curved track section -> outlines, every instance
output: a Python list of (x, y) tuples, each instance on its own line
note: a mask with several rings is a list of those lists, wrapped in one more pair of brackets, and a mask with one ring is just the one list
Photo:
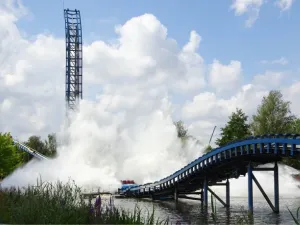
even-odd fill
[(36, 158), (37, 158), (41, 160), (48, 160), (49, 158), (43, 155), (35, 150), (34, 150), (18, 141), (14, 139), (13, 138), (13, 143), (20, 149), (30, 154)]
[(291, 156), (292, 157), (300, 154), (300, 134), (279, 134), (277, 135), (252, 136), (242, 140), (229, 143), (225, 146), (217, 148), (193, 161), (181, 169), (167, 177), (153, 183), (148, 184), (129, 189), (125, 195), (141, 197), (151, 195), (155, 196), (173, 194), (175, 186), (178, 192), (192, 192), (201, 189), (206, 178), (209, 186), (231, 178), (237, 178), (242, 175), (246, 175), (249, 162), (254, 167), (267, 163), (280, 161), (285, 157)]

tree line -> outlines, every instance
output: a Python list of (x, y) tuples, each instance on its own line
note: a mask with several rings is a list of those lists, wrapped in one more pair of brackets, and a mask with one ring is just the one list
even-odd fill
[[(277, 90), (273, 90), (268, 93), (268, 95), (263, 97), (260, 105), (258, 105), (256, 113), (250, 119), (241, 109), (237, 108), (235, 112), (232, 112), (226, 125), (221, 128), (221, 132), (220, 137), (216, 140), (215, 144), (220, 147), (223, 146), (232, 141), (236, 141), (251, 136), (261, 135), (268, 134), (284, 134), (288, 133), (295, 134), (300, 134), (300, 118), (298, 118), (292, 113), (290, 108), (291, 102), (284, 100), (281, 92)], [(300, 169), (300, 160), (297, 158), (292, 158), (288, 157), (283, 160), (283, 164), (284, 163), (297, 169)], [(206, 146), (206, 153), (212, 150), (211, 146)]]
[[(226, 145), (230, 142), (240, 140), (250, 136), (269, 134), (284, 134), (288, 133), (295, 134), (300, 134), (300, 118), (296, 117), (291, 111), (290, 107), (291, 103), (290, 101), (285, 101), (281, 92), (277, 90), (273, 90), (268, 93), (268, 95), (263, 97), (261, 104), (257, 108), (256, 112), (249, 120), (249, 116), (244, 113), (242, 109), (238, 108), (229, 117), (228, 121), (225, 126), (220, 129), (221, 131), (220, 137), (216, 140), (215, 144), (219, 147)], [(184, 127), (183, 121), (174, 123), (177, 129), (178, 136), (184, 144), (188, 138), (193, 137), (188, 134), (188, 129)], [(288, 157), (283, 159), (283, 163), (300, 170), (300, 159)], [(211, 151), (213, 149), (211, 145), (207, 145), (205, 149), (206, 153)]]
[[(249, 136), (254, 136), (258, 135), (271, 134), (297, 133), (300, 134), (300, 118), (298, 118), (292, 113), (290, 108), (291, 102), (284, 100), (281, 92), (277, 90), (273, 90), (268, 93), (268, 95), (263, 97), (261, 104), (257, 108), (256, 114), (252, 115), (252, 117), (249, 121), (249, 117), (244, 113), (242, 109), (238, 108), (229, 117), (229, 119), (225, 126), (220, 129), (221, 131), (220, 137), (216, 140), (215, 144), (219, 147), (223, 146), (232, 141), (235, 141), (243, 139)], [(177, 129), (177, 135), (184, 143), (189, 138), (194, 138), (188, 133), (188, 129), (184, 125), (183, 121), (173, 122)], [(205, 152), (209, 152), (213, 149), (211, 145), (207, 145), (205, 151)]]
[(290, 109), (290, 101), (283, 101), (283, 96), (280, 91), (272, 90), (274, 91), (270, 91), (268, 95), (263, 97), (261, 104), (258, 106), (256, 114), (252, 116), (252, 120), (248, 122), (248, 117), (241, 109), (237, 109), (236, 112), (232, 113), (225, 127), (221, 128), (221, 137), (215, 141), (218, 146), (223, 146), (229, 142), (244, 138), (251, 135), (277, 134), (292, 133), (300, 133), (300, 119), (293, 115)]
[(260, 135), (269, 134), (300, 133), (300, 118), (298, 118), (291, 112), (290, 107), (291, 102), (284, 100), (281, 92), (276, 90), (271, 90), (267, 96), (264, 96), (261, 103), (257, 108), (256, 114), (252, 115), (251, 121), (248, 121), (248, 116), (240, 109), (238, 109), (229, 116), (229, 120), (225, 126), (221, 128), (221, 133), (220, 137), (216, 141), (216, 145), (221, 146), (225, 145), (229, 142), (241, 139), (251, 135), (253, 136)]

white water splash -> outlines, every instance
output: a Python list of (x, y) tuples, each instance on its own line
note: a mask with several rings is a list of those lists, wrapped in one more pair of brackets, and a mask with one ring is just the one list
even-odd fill
[(171, 117), (171, 109), (167, 99), (163, 99), (158, 106), (148, 113), (132, 114), (135, 110), (119, 113), (112, 113), (102, 108), (96, 103), (83, 101), (81, 105), (81, 112), (74, 117), (74, 121), (65, 133), (62, 132), (67, 140), (65, 144), (59, 147), (59, 155), (57, 159), (46, 161), (32, 161), (22, 168), (17, 169), (12, 175), (8, 177), (2, 182), (2, 186), (25, 186), (28, 184), (35, 184), (38, 177), (41, 176), (43, 181), (55, 181), (57, 180), (66, 181), (70, 178), (74, 180), (77, 184), (86, 188), (99, 187), (106, 190), (110, 190), (117, 189), (120, 185), (120, 179), (132, 179), (139, 183), (143, 183), (158, 180), (174, 172), (202, 154), (203, 147), (199, 145), (197, 147), (194, 141), (188, 141), (184, 150), (180, 141), (177, 137), (177, 132)]
[[(176, 129), (171, 118), (171, 109), (169, 101), (165, 98), (149, 112), (141, 112), (137, 113), (135, 109), (114, 113), (102, 107), (97, 103), (87, 101), (83, 101), (81, 105), (81, 112), (75, 116), (73, 121), (67, 130), (63, 128), (60, 137), (64, 139), (63, 144), (58, 148), (59, 156), (55, 160), (41, 161), (34, 160), (16, 171), (2, 182), (2, 186), (25, 186), (29, 184), (35, 184), (40, 175), (44, 181), (55, 181), (60, 180), (66, 182), (71, 178), (79, 185), (89, 189), (99, 187), (103, 190), (116, 190), (120, 185), (120, 179), (132, 179), (139, 183), (153, 182), (169, 175), (187, 164), (196, 158), (202, 155), (203, 146), (197, 145), (192, 141), (188, 141), (184, 149), (177, 137)], [(292, 178), (291, 174), (300, 172), (287, 166), (279, 165), (279, 171), (280, 195), (285, 196), (300, 196), (298, 182)], [(229, 180), (231, 196), (247, 196), (247, 176)], [(273, 195), (273, 172), (253, 172), (268, 195)], [(225, 186), (213, 187), (217, 194), (225, 195)], [(254, 196), (262, 196), (254, 182), (253, 182)]]

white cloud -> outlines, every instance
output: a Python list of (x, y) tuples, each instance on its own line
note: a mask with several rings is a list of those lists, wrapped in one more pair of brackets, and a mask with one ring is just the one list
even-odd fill
[[(110, 45), (101, 41), (97, 41), (84, 48), (85, 62), (86, 82), (93, 83), (102, 84), (110, 82), (118, 82), (126, 80), (126, 82), (138, 84), (145, 86), (154, 85), (158, 86), (167, 84), (172, 90), (189, 91), (193, 91), (205, 86), (203, 63), (203, 59), (196, 51), (198, 50), (201, 38), (195, 31), (191, 32), (189, 42), (180, 50), (176, 41), (167, 37), (167, 33), (166, 28), (152, 15), (146, 14), (142, 16), (133, 18), (125, 23), (123, 26), (118, 26), (117, 33), (121, 35), (118, 40), (118, 45)], [(101, 75), (97, 72), (101, 70)]]
[(291, 101), (291, 109), (294, 114), (299, 117), (300, 117), (300, 104), (298, 104), (300, 92), (300, 83), (299, 81), (294, 83), (289, 87), (284, 87), (283, 90), (283, 94), (286, 99), (287, 100)]
[(266, 87), (270, 89), (279, 88), (282, 84), (282, 80), (287, 76), (286, 74), (282, 72), (267, 71), (263, 74), (259, 74), (255, 76), (254, 77), (253, 82), (257, 87), (266, 88)]
[[(233, 0), (233, 2), (230, 7), (230, 8), (234, 10), (236, 16), (240, 16), (244, 14), (248, 14), (248, 18), (245, 23), (245, 26), (249, 28), (253, 26), (253, 25), (259, 17), (260, 10), (262, 6), (262, 5), (273, 1), (263, 0)], [(295, 1), (296, 0), (276, 0), (274, 4), (282, 11), (286, 11), (290, 9)]]
[[(247, 84), (241, 86), (242, 67), (240, 61), (232, 61), (226, 66), (215, 60), (211, 65), (206, 65), (200, 53), (201, 36), (195, 31), (191, 31), (187, 43), (182, 47), (173, 39), (167, 35), (167, 28), (154, 16), (149, 13), (129, 19), (125, 24), (116, 27), (118, 38), (111, 44), (99, 40), (83, 47), (84, 63), (83, 96), (90, 96), (81, 102), (81, 112), (75, 116), (70, 128), (64, 134), (67, 141), (60, 151), (61, 157), (45, 166), (38, 163), (34, 165), (29, 164), (25, 170), (21, 170), (7, 180), (7, 184), (17, 182), (36, 181), (34, 175), (40, 173), (48, 179), (56, 179), (56, 175), (61, 173), (60, 178), (64, 180), (72, 175), (80, 184), (101, 185), (107, 187), (107, 182), (117, 186), (119, 179), (135, 179), (140, 182), (158, 179), (172, 172), (203, 153), (201, 149), (188, 142), (188, 148), (183, 151), (176, 139), (176, 130), (172, 123), (173, 118), (182, 117), (192, 132), (202, 143), (206, 144), (214, 125), (223, 126), (229, 114), (237, 107), (241, 108), (249, 115), (254, 112), (263, 95), (272, 87), (277, 86), (281, 76), (278, 72), (268, 72), (257, 76)], [(16, 23), (22, 13), (22, 6), (13, 9), (1, 8), (0, 19), (0, 50), (2, 56), (0, 75), (0, 123), (1, 131), (11, 131), (13, 135), (24, 139), (31, 135), (45, 135), (51, 132), (58, 132), (64, 124), (64, 112), (65, 52), (64, 40), (58, 39), (51, 35), (41, 34), (29, 40), (21, 35)], [(299, 86), (295, 84), (290, 88), (282, 87), (286, 92), (287, 98), (297, 100)], [(219, 92), (231, 88), (232, 95), (227, 97), (221, 96)], [(270, 86), (261, 84), (272, 77), (276, 81)], [(300, 109), (295, 106), (295, 113), (300, 114)], [(244, 11), (243, 7), (238, 6), (240, 12)], [(149, 162), (153, 164), (145, 169)], [(216, 91), (209, 89), (213, 86)]]
[(213, 119), (217, 123), (224, 123), (227, 119), (230, 114), (237, 108), (241, 108), (248, 114), (252, 114), (256, 109), (257, 104), (261, 101), (263, 95), (267, 94), (267, 89), (263, 88), (263, 89), (259, 86), (255, 86), (252, 84), (247, 84), (238, 89), (236, 94), (228, 98), (218, 98), (216, 94), (212, 92), (201, 93), (194, 97), (192, 101), (185, 104), (182, 109), (182, 115), (185, 119), (208, 120)]
[(295, 1), (293, 0), (277, 0), (275, 3), (276, 6), (282, 10), (280, 11), (285, 11), (290, 9), (292, 5)]
[[(61, 52), (64, 47), (64, 41), (55, 39), (51, 36), (39, 35), (33, 42), (22, 38), (20, 33), (15, 23), (21, 15), (25, 15), (26, 9), (20, 4), (15, 7), (12, 1), (6, 1), (5, 7), (1, 7), (0, 26), (1, 65), (0, 78), (0, 96), (1, 112), (0, 125), (3, 131), (11, 131), (21, 138), (34, 134), (40, 134), (44, 135), (51, 130), (56, 130), (58, 125), (61, 121), (61, 110), (56, 110), (63, 107), (63, 101), (60, 97), (64, 87), (64, 74), (63, 70), (64, 66), (64, 56)], [(10, 103), (10, 111), (2, 105), (7, 105), (8, 100)], [(53, 119), (55, 123), (47, 123), (49, 118)]]
[(259, 16), (260, 9), (264, 2), (263, 0), (234, 0), (231, 6), (231, 9), (234, 9), (237, 16), (243, 15), (243, 14), (247, 13), (249, 17), (248, 18), (246, 21), (245, 26), (248, 27), (253, 27), (251, 26), (255, 23)]
[(197, 32), (193, 30), (190, 34), (190, 39), (188, 43), (183, 47), (183, 51), (186, 52), (190, 52), (194, 53), (199, 47), (201, 39), (201, 38), (197, 33)]
[(183, 118), (188, 119), (202, 118), (206, 118), (208, 116), (219, 118), (222, 118), (228, 114), (228, 109), (222, 100), (217, 99), (217, 97), (215, 93), (209, 92), (203, 92), (205, 93), (201, 93), (196, 96), (195, 95), (192, 102), (190, 102), (186, 103), (182, 110), (183, 112)]
[(281, 57), (281, 58), (270, 61), (266, 60), (262, 60), (261, 63), (264, 64), (274, 64), (287, 65), (289, 63), (287, 59), (285, 57)]
[(237, 86), (239, 83), (241, 79), (241, 75), (242, 71), (241, 64), (239, 61), (232, 61), (227, 65), (222, 65), (218, 60), (214, 60), (211, 66), (210, 67), (209, 79), (211, 86), (215, 88), (219, 93), (219, 91), (230, 90), (234, 90)]

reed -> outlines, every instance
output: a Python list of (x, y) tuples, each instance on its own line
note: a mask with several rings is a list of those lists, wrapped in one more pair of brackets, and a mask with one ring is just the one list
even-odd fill
[[(154, 209), (147, 217), (143, 217), (140, 209), (136, 206), (133, 212), (129, 212), (123, 209), (114, 207), (112, 199), (111, 198), (108, 205), (102, 205), (95, 214), (95, 209), (91, 211), (91, 205), (83, 199), (81, 189), (72, 180), (66, 183), (58, 182), (54, 183), (44, 182), (40, 179), (35, 186), (29, 186), (26, 188), (19, 189), (14, 188), (6, 189), (0, 188), (0, 223), (13, 224), (43, 224), (47, 223), (56, 224), (154, 224)], [(157, 220), (155, 224), (161, 224), (165, 222)]]

